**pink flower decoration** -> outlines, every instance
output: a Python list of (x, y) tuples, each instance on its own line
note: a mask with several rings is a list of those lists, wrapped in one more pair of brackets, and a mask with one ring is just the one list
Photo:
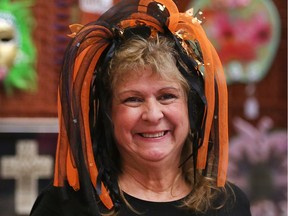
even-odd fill
[(207, 12), (208, 16), (210, 15), (209, 20), (213, 20), (211, 22), (209, 31), (215, 41), (218, 52), (223, 64), (225, 64), (230, 61), (237, 60), (244, 62), (249, 62), (255, 60), (257, 57), (257, 50), (259, 46), (269, 42), (271, 38), (271, 27), (268, 21), (261, 12), (255, 14), (248, 19), (241, 19), (236, 17), (232, 17), (222, 11), (215, 13), (211, 13)]

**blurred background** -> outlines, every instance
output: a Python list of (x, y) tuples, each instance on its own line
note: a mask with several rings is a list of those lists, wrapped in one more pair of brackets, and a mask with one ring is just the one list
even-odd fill
[[(227, 79), (229, 95), (230, 162), (228, 174), (228, 178), (244, 190), (250, 201), (253, 216), (287, 216), (287, 0), (174, 0), (182, 12), (193, 7), (195, 13), (203, 22), (203, 26), (218, 52), (223, 64)], [(52, 179), (58, 128), (57, 115), (57, 88), (62, 58), (69, 40), (67, 36), (69, 32), (68, 25), (74, 23), (84, 24), (94, 20), (105, 11), (118, 1), (107, 0), (0, 0), (0, 216), (8, 216), (29, 215), (30, 210), (38, 194)]]

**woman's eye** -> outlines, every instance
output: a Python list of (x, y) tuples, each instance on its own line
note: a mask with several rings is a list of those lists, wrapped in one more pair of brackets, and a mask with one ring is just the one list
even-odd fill
[(123, 100), (124, 105), (125, 104), (131, 106), (137, 106), (144, 101), (143, 100), (143, 99), (139, 97), (129, 97)]
[(167, 94), (164, 94), (159, 97), (158, 100), (162, 102), (163, 103), (169, 103), (175, 100), (176, 98), (177, 100), (177, 96), (173, 94), (169, 94), (171, 93)]

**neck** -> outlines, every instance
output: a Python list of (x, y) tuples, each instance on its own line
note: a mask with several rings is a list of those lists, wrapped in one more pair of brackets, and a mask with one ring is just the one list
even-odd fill
[(137, 165), (133, 166), (124, 165), (122, 174), (119, 177), (119, 184), (121, 189), (128, 194), (143, 200), (163, 202), (167, 201), (171, 201), (180, 199), (186, 196), (191, 190), (190, 186), (186, 182), (183, 177), (181, 168), (178, 168), (177, 164), (174, 163), (164, 167), (150, 166), (151, 167)]

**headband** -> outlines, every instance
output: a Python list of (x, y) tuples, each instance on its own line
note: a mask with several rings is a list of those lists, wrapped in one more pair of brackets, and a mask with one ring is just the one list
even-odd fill
[[(201, 20), (194, 16), (192, 8), (184, 13), (180, 13), (172, 0), (126, 0), (119, 3), (106, 12), (97, 20), (86, 25), (75, 24), (70, 26), (72, 32), (69, 36), (73, 38), (66, 51), (60, 80), (59, 93), (59, 104), (58, 108), (60, 128), (56, 156), (54, 180), (54, 186), (64, 186), (65, 179), (76, 190), (89, 188), (86, 192), (91, 194), (92, 189), (96, 190), (96, 200), (100, 201), (109, 209), (119, 206), (119, 189), (110, 162), (105, 160), (109, 143), (113, 136), (108, 124), (105, 124), (105, 105), (101, 102), (101, 98), (105, 98), (105, 93), (101, 87), (105, 88), (101, 82), (101, 76), (107, 72), (105, 69), (115, 50), (121, 43), (122, 38), (129, 37), (137, 32), (140, 36), (152, 37), (158, 34), (169, 37), (175, 41), (175, 48), (180, 58), (193, 73), (189, 73), (182, 67), (178, 65), (179, 70), (200, 98), (205, 107), (202, 122), (194, 138), (193, 155), (195, 169), (204, 170), (206, 174), (212, 172), (217, 176), (217, 186), (221, 187), (225, 185), (228, 162), (227, 88), (224, 74), (220, 60), (214, 48), (208, 39), (201, 25)], [(208, 172), (208, 158), (208, 153), (213, 155), (213, 168)], [(95, 122), (102, 121), (104, 122), (103, 128), (95, 127)], [(190, 126), (193, 130), (193, 120), (190, 116)], [(203, 83), (202, 87), (198, 84), (197, 80)], [(101, 129), (103, 134), (99, 133)]]

